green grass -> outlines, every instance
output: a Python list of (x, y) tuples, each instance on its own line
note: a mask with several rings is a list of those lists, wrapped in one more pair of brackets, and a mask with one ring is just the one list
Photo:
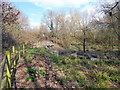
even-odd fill
[(109, 65), (110, 67), (110, 65), (119, 66), (120, 64), (120, 60), (105, 60), (105, 62), (104, 60), (105, 64)]
[(77, 77), (75, 74), (73, 77), (74, 80), (78, 80), (76, 81), (78, 82), (80, 87), (86, 86), (87, 83), (86, 82), (85, 78), (81, 77), (82, 76)]
[(102, 60), (96, 60), (94, 61), (96, 65), (104, 66), (102, 65), (104, 65), (104, 61)]
[(31, 59), (30, 59), (26, 60), (31, 63), (35, 61)]
[(80, 64), (80, 59), (75, 59), (74, 62), (75, 65)]
[(26, 57), (27, 58), (31, 58), (32, 57), (31, 54), (27, 54)]

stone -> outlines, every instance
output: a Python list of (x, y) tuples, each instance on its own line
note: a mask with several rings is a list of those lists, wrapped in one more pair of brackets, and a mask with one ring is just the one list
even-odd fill
[(91, 57), (96, 58), (97, 58), (97, 55), (92, 54)]
[(93, 60), (93, 61), (97, 59), (98, 58), (92, 58), (89, 60)]

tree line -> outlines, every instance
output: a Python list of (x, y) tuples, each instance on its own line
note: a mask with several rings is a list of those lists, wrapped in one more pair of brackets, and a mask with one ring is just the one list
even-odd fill
[(112, 3), (105, 3), (101, 4), (100, 12), (104, 13), (103, 18), (93, 18), (88, 15), (86, 15), (83, 17), (81, 13), (77, 10), (70, 10), (68, 16), (64, 10), (62, 10), (59, 12), (54, 11), (50, 11), (46, 14), (44, 14), (39, 28), (30, 28), (28, 18), (23, 13), (11, 4), (8, 2), (2, 2), (2, 42), (3, 48), (7, 48), (9, 46), (13, 44), (17, 44), (25, 42), (29, 42), (43, 40), (51, 40), (51, 41), (60, 45), (65, 48), (68, 48), (73, 44), (77, 42), (77, 43), (81, 43), (83, 46), (83, 51), (86, 52), (86, 43), (87, 45), (90, 44), (101, 45), (106, 48), (106, 47), (111, 50), (113, 50), (115, 45), (116, 46), (118, 47), (118, 55), (120, 52), (120, 1), (115, 1)]

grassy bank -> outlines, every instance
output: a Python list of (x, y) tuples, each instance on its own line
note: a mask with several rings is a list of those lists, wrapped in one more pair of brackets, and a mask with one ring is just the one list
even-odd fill
[[(40, 79), (36, 77), (47, 78), (47, 72), (49, 77), (48, 81), (50, 81), (50, 77), (53, 77), (49, 75), (51, 71), (52, 72), (56, 78), (52, 79), (51, 78), (51, 83), (54, 84), (54, 85), (48, 87), (55, 87), (53, 86), (56, 85), (58, 85), (62, 87), (67, 87), (84, 88), (119, 88), (120, 86), (120, 60), (100, 60), (98, 59), (93, 61), (88, 59), (81, 59), (73, 57), (59, 56), (52, 54), (48, 52), (43, 48), (28, 48), (24, 57), (24, 61), (28, 63), (26, 64), (29, 65), (27, 69), (24, 69), (24, 73), (29, 77), (24, 77), (26, 81), (25, 80), (26, 84), (28, 81), (31, 82), (36, 82)], [(41, 65), (41, 67), (44, 67), (48, 66), (47, 68), (49, 68), (49, 71), (39, 69), (39, 65)], [(45, 64), (42, 63), (42, 61), (45, 61)], [(35, 75), (31, 75), (32, 72)], [(49, 64), (50, 65), (52, 66), (49, 67)], [(37, 59), (34, 58), (38, 57), (37, 58)], [(51, 70), (50, 69), (51, 67)]]

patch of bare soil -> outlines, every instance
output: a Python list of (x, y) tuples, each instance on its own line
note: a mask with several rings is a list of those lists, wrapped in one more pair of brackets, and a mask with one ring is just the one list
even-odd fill
[[(47, 88), (45, 87), (56, 88), (60, 88), (65, 87), (63, 82), (62, 84), (57, 80), (60, 80), (61, 77), (65, 77), (65, 74), (64, 73), (53, 69), (53, 67), (52, 62), (48, 59), (50, 58), (44, 57), (41, 56), (41, 59), (39, 55), (34, 55), (32, 60), (34, 61), (30, 62), (25, 58), (21, 58), (18, 62), (17, 66), (16, 67), (16, 72), (14, 81), (11, 82), (14, 82), (12, 86), (14, 88), (39, 88), (43, 87)], [(34, 68), (40, 70), (46, 71), (47, 74), (44, 76), (45, 75), (38, 76), (34, 75), (35, 79), (35, 81), (29, 80), (27, 82), (26, 78), (27, 78), (33, 74), (25, 73), (25, 71), (29, 68)], [(71, 86), (70, 82), (68, 82), (69, 84), (67, 85)]]

